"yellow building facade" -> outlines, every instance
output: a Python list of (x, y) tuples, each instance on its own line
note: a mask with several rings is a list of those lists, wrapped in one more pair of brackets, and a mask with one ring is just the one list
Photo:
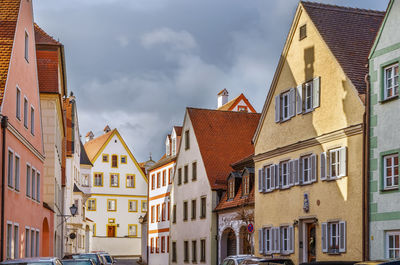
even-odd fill
[[(349, 8), (301, 2), (298, 7), (264, 106), (261, 121), (254, 137), (255, 149), (256, 189), (255, 196), (255, 254), (262, 256), (287, 256), (297, 263), (310, 261), (341, 260), (363, 260), (363, 181), (363, 140), (363, 117), (365, 110), (363, 88), (356, 78), (361, 76), (363, 69), (357, 76), (347, 70), (358, 66), (346, 64), (346, 58), (341, 57), (341, 47), (333, 47), (329, 35), (333, 28), (325, 29), (334, 21), (341, 20), (340, 16), (355, 17), (357, 21), (367, 20), (374, 16), (374, 12), (368, 15)], [(357, 25), (353, 28), (343, 29), (338, 24), (335, 35), (345, 40), (363, 25)]]

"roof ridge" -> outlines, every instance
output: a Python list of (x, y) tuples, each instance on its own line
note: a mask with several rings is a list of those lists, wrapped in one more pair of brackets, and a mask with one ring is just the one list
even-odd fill
[(60, 45), (62, 44), (60, 42), (56, 40), (39, 26), (35, 21), (34, 23), (34, 28), (36, 29), (43, 35), (47, 38), (48, 38), (52, 41), (55, 43), (53, 44)]
[(375, 15), (380, 16), (385, 14), (385, 11), (376, 10), (370, 9), (365, 9), (353, 7), (328, 4), (318, 2), (306, 1), (301, 1), (302, 4), (311, 5), (315, 8), (326, 9), (335, 10), (345, 12), (355, 13), (369, 15)]
[(258, 115), (261, 113), (255, 112), (249, 112), (233, 111), (226, 110), (214, 109), (199, 108), (193, 107), (186, 107), (187, 109), (198, 110), (204, 110), (208, 111), (223, 112), (241, 114), (258, 114)]

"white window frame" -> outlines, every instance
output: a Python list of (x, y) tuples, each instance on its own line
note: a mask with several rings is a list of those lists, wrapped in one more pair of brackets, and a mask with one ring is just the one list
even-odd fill
[[(282, 188), (288, 188), (290, 187), (289, 176), (289, 161), (283, 161), (282, 163), (281, 161), (279, 165), (280, 169), (280, 175)], [(284, 173), (283, 168), (287, 169), (286, 170)], [(286, 185), (285, 183), (286, 180)]]
[[(390, 246), (389, 241), (391, 236), (395, 237), (399, 237), (399, 242), (400, 240), (400, 231), (389, 231), (387, 232), (386, 233), (386, 239), (385, 252), (386, 258), (390, 259), (399, 258), (400, 258), (400, 255), (396, 257), (395, 255), (396, 251), (399, 251), (400, 253), (400, 245), (397, 249), (395, 246), (392, 248), (388, 247)], [(390, 254), (391, 249), (394, 253), (394, 255), (395, 256), (391, 257)], [(392, 243), (395, 244), (394, 242)]]
[[(399, 63), (395, 63), (384, 68), (384, 82), (383, 80), (384, 86), (384, 100), (390, 99), (398, 96), (399, 94)], [(391, 76), (387, 75), (388, 70), (391, 70)], [(387, 94), (390, 90), (392, 94), (393, 95), (388, 96)], [(389, 79), (391, 82), (391, 86), (388, 86)], [(395, 71), (397, 67), (397, 75), (395, 75)], [(396, 80), (397, 77), (397, 84), (395, 84)]]
[[(119, 175), (116, 173), (111, 173), (110, 176), (110, 187), (114, 187), (113, 188), (119, 187)], [(116, 177), (116, 182), (115, 180)]]
[[(314, 96), (313, 87), (313, 81), (309, 81), (311, 82), (305, 83), (304, 88), (304, 92), (303, 105), (304, 113), (306, 113), (310, 112), (314, 110), (313, 105), (313, 94)], [(307, 101), (309, 101), (309, 105), (311, 106), (307, 106)]]
[[(340, 161), (340, 148), (336, 148), (336, 149), (329, 150), (329, 170), (330, 174), (329, 174), (331, 179), (337, 179), (341, 177), (340, 166), (341, 168)], [(335, 175), (333, 175), (332, 170), (333, 166), (335, 169)], [(335, 163), (331, 162), (333, 161), (333, 154), (335, 154)]]
[[(328, 252), (331, 253), (339, 253), (340, 232), (339, 229), (339, 222), (331, 222), (329, 223), (328, 224), (328, 238), (329, 236), (328, 245)], [(337, 242), (337, 247), (332, 245)], [(335, 235), (333, 235), (333, 231), (335, 231)], [(334, 241), (335, 239), (335, 242)]]
[[(280, 244), (280, 250), (281, 254), (286, 254), (290, 253), (290, 243), (291, 245), (289, 231), (289, 226), (281, 226), (279, 230), (281, 243)], [(285, 246), (285, 241), (286, 243), (286, 249)], [(286, 233), (286, 238), (285, 235), (285, 231)]]
[[(281, 115), (281, 120), (284, 121), (288, 120), (291, 118), (290, 115), (290, 95), (290, 91), (288, 91), (283, 93), (282, 93), (280, 97), (281, 101), (280, 105), (281, 109), (280, 111)], [(283, 103), (285, 103), (285, 99), (287, 99), (286, 105)], [(285, 110), (287, 115), (285, 117)]]
[(270, 171), (274, 170), (274, 169), (273, 165), (269, 165), (265, 167), (264, 166), (265, 182), (265, 190), (268, 192), (273, 190), (272, 183), (272, 172)]
[(272, 244), (273, 243), (272, 238), (272, 227), (266, 227), (263, 229), (264, 237), (263, 235), (264, 241), (264, 245), (263, 243), (264, 250), (263, 254), (264, 253), (268, 255), (273, 253), (273, 249)]
[[(389, 189), (398, 188), (398, 186), (399, 174), (395, 175), (395, 169), (399, 170), (399, 163), (396, 166), (394, 163), (395, 158), (397, 157), (397, 161), (399, 162), (399, 155), (396, 153), (397, 154), (392, 154), (383, 156), (383, 165), (384, 185), (384, 189)], [(390, 176), (387, 175), (387, 169), (389, 168), (387, 165), (387, 160), (390, 159), (391, 159), (392, 165), (390, 168), (392, 172), (392, 175)], [(391, 179), (392, 185), (387, 185), (387, 180), (390, 179)], [(395, 184), (395, 180), (397, 177), (397, 185)]]
[[(311, 155), (306, 156), (302, 157), (301, 156), (302, 162), (302, 173), (301, 171), (302, 177), (302, 183), (305, 184), (310, 184), (312, 181), (312, 170)], [(307, 181), (306, 178), (306, 174), (307, 176)]]

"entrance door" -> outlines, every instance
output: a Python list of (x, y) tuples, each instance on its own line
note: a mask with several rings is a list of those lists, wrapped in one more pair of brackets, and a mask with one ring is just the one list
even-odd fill
[(316, 230), (315, 223), (309, 223), (305, 224), (307, 225), (307, 252), (308, 262), (311, 262), (316, 261)]
[(110, 237), (115, 237), (116, 235), (116, 226), (114, 225), (107, 225), (107, 236)]

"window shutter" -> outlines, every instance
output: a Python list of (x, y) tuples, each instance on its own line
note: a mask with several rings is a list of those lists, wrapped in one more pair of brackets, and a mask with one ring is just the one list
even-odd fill
[(269, 168), (264, 166), (263, 175), (263, 192), (265, 192), (269, 191), (268, 187), (267, 186), (267, 173), (269, 170)]
[(280, 120), (280, 95), (279, 95), (275, 97), (275, 122), (279, 122)]
[(262, 171), (264, 170), (260, 169), (258, 171), (258, 190), (259, 192), (263, 192), (262, 181), (262, 175), (263, 177)]
[(303, 184), (304, 180), (303, 164), (303, 160), (301, 157), (299, 160), (299, 185)]
[(326, 180), (327, 178), (327, 159), (326, 154), (324, 151), (322, 154), (321, 152), (320, 159), (321, 163), (320, 168), (320, 177), (322, 181)]
[(316, 182), (317, 180), (317, 169), (316, 171), (317, 165), (317, 157), (314, 153), (312, 156), (311, 154), (311, 182)]
[(289, 226), (289, 253), (294, 253), (294, 228), (293, 226)]
[(265, 175), (266, 169), (267, 168), (263, 167), (260, 177), (261, 178), (262, 192), (265, 192), (266, 188)]
[(298, 85), (300, 86), (297, 86), (296, 92), (297, 96), (297, 104), (296, 108), (297, 114), (301, 114), (303, 109), (303, 104), (302, 95), (303, 89), (302, 85)]
[(328, 224), (326, 223), (322, 223), (321, 226), (321, 231), (322, 239), (321, 237), (322, 248), (322, 252), (327, 253), (328, 251), (328, 230), (327, 228)]
[(299, 159), (295, 159), (297, 160), (294, 160), (294, 183), (295, 185), (299, 185), (300, 184), (299, 180), (300, 182), (299, 169)]
[(340, 177), (343, 177), (347, 175), (347, 156), (346, 147), (344, 147), (339, 149), (340, 163)]
[(280, 167), (277, 163), (275, 166), (275, 189), (279, 189), (280, 187)]
[(345, 221), (341, 221), (340, 223), (339, 221), (339, 237), (340, 235), (339, 244), (339, 252), (343, 253), (346, 252), (346, 223)]
[(290, 117), (294, 117), (296, 112), (296, 90), (295, 88), (291, 88), (289, 92), (289, 115)]
[(280, 245), (281, 241), (281, 236), (280, 227), (278, 227), (276, 228), (276, 232), (277, 244), (276, 253), (280, 253), (281, 251)]
[(271, 236), (270, 240), (271, 244), (270, 242), (270, 249), (269, 254), (274, 253), (275, 253), (275, 229), (276, 228), (272, 227), (270, 229), (270, 238)]
[(278, 164), (277, 167), (278, 165), (278, 177), (279, 175), (278, 180), (278, 188), (281, 189), (282, 187), (282, 164)]
[(289, 163), (289, 186), (293, 186), (294, 184), (294, 160), (290, 160)]
[(270, 168), (271, 182), (271, 186), (270, 190), (274, 190), (275, 188), (275, 174), (276, 176), (275, 172), (276, 173), (275, 169), (275, 165), (271, 165)]
[(320, 77), (317, 77), (313, 79), (313, 97), (312, 101), (313, 103), (313, 107), (314, 109), (320, 106)]
[(264, 251), (264, 236), (263, 229), (259, 229), (258, 232), (259, 249), (259, 253), (262, 254)]

